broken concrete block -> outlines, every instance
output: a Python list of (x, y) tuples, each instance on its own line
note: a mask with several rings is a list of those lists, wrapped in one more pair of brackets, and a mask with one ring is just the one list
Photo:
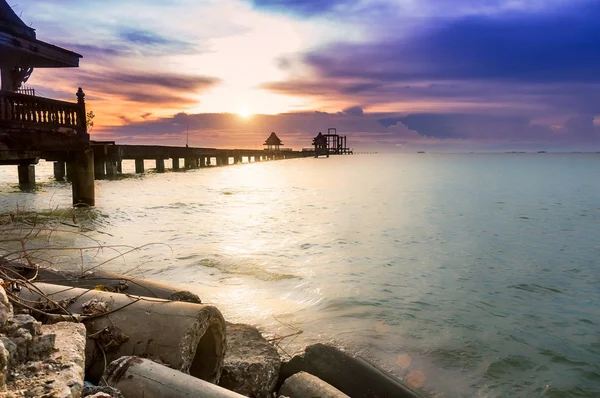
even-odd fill
[(314, 376), (305, 372), (299, 372), (285, 380), (284, 384), (279, 391), (279, 394), (291, 398), (311, 398), (315, 397), (324, 398), (348, 398), (350, 397), (329, 384)]
[[(83, 390), (82, 397), (86, 398), (97, 398), (101, 397), (118, 398), (124, 398), (120, 391), (112, 387), (108, 386), (86, 386)], [(98, 395), (103, 394), (105, 395)]]
[(51, 325), (42, 325), (42, 331), (44, 335), (55, 335), (55, 347), (56, 351), (50, 354), (49, 361), (56, 365), (52, 368), (57, 370), (57, 373), (53, 375), (52, 391), (59, 397), (81, 397), (84, 381), (85, 350), (86, 340), (86, 330), (83, 324), (67, 322), (61, 322)]
[(226, 331), (227, 347), (223, 369), (219, 385), (223, 387), (241, 394), (257, 398), (270, 397), (275, 389), (281, 363), (280, 358), (275, 347), (266, 340), (255, 327), (243, 324), (232, 324), (228, 323)]
[(34, 336), (30, 345), (28, 349), (28, 360), (35, 360), (40, 359), (48, 355), (52, 352), (55, 347), (55, 343), (56, 335), (52, 333), (45, 333), (39, 336)]

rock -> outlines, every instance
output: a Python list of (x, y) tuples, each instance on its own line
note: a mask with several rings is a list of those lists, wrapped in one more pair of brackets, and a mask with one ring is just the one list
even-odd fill
[(299, 372), (285, 380), (284, 384), (279, 391), (279, 394), (291, 398), (311, 398), (315, 397), (324, 398), (349, 398), (348, 396), (337, 389), (316, 377), (305, 372)]
[(223, 387), (241, 394), (257, 398), (270, 397), (276, 386), (281, 361), (275, 347), (268, 342), (255, 327), (243, 324), (228, 324), (226, 329), (227, 347), (223, 369), (219, 385)]
[(21, 332), (17, 332), (21, 329), (24, 329), (29, 332), (32, 336), (39, 335), (41, 328), (41, 323), (37, 321), (31, 315), (23, 314), (18, 314), (9, 319), (3, 331), (7, 334), (12, 337), (17, 333), (23, 333)]
[[(82, 397), (97, 397), (95, 398), (101, 397), (120, 398), (124, 398), (120, 391), (112, 387), (108, 386), (86, 386), (83, 390)], [(99, 394), (105, 394), (103, 395), (97, 395)]]
[(9, 353), (9, 363), (12, 364), (17, 362), (17, 347), (15, 343), (9, 338), (7, 337), (0, 337), (0, 341), (1, 341), (4, 347)]
[[(0, 286), (0, 326), (3, 326), (13, 314), (13, 309), (11, 304), (6, 293), (6, 292), (2, 286)], [(4, 281), (0, 278), (0, 283)]]
[(10, 355), (9, 351), (5, 348), (4, 343), (0, 340), (0, 390), (3, 390), (6, 384), (8, 370), (8, 366), (10, 362)]
[(51, 353), (55, 347), (56, 335), (52, 333), (48, 333), (40, 336), (35, 336), (32, 341), (28, 351), (28, 358), (31, 360), (41, 359)]
[(389, 397), (408, 398), (416, 398), (420, 396), (408, 388), (399, 380), (360, 357), (353, 357), (332, 346), (321, 344), (315, 344), (306, 348), (304, 354), (293, 358), (288, 362), (282, 364), (279, 379), (279, 383), (283, 384), (286, 379), (293, 375), (302, 371), (309, 373), (328, 383), (353, 398), (385, 398)]
[[(84, 380), (85, 351), (86, 337), (86, 330), (84, 325), (79, 323), (65, 322), (61, 322), (51, 325), (42, 325), (42, 333), (55, 336), (55, 347), (56, 351), (51, 354), (49, 359), (58, 365), (59, 373), (52, 376), (53, 380), (52, 387), (53, 393), (58, 397), (77, 397), (81, 396)], [(53, 396), (47, 392), (48, 396)]]

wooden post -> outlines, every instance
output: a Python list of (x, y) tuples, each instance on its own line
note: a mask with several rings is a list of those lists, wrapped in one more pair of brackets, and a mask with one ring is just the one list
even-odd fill
[(172, 169), (175, 170), (179, 170), (180, 166), (179, 165), (179, 158), (175, 157), (173, 158), (172, 159)]
[(112, 177), (116, 175), (117, 173), (116, 166), (116, 162), (112, 159), (107, 159), (105, 163), (106, 175), (107, 176)]
[(160, 173), (164, 172), (165, 170), (165, 166), (164, 159), (160, 158), (159, 158), (157, 159), (156, 160), (156, 171)]
[(94, 159), (94, 173), (95, 179), (102, 179), (106, 176), (105, 167), (105, 159), (99, 157)]
[(19, 184), (23, 186), (31, 186), (35, 184), (35, 165), (31, 164), (18, 164), (18, 174)]
[(66, 166), (65, 162), (61, 161), (58, 161), (54, 162), (54, 177), (57, 181), (61, 181), (64, 180), (65, 176)]
[(94, 206), (95, 204), (94, 166), (94, 155), (93, 150), (87, 148), (86, 150), (75, 153), (74, 161), (70, 162), (72, 173), (72, 188), (73, 206)]
[(85, 94), (80, 86), (76, 94), (77, 102), (79, 108), (77, 116), (77, 132), (80, 138), (85, 141), (89, 141), (89, 135), (87, 131), (87, 118), (85, 102)]
[(116, 165), (117, 173), (122, 174), (122, 161), (121, 159), (117, 159), (116, 161)]
[(202, 168), (206, 167), (206, 157), (204, 156), (200, 156), (199, 159), (199, 167)]
[(138, 173), (144, 173), (144, 161), (143, 157), (142, 159), (137, 158), (136, 160), (135, 158), (135, 172)]

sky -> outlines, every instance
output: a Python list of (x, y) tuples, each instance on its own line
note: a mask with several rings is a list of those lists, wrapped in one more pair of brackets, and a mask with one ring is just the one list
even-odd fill
[(600, 0), (173, 0), (30, 0), (26, 2), (8, 1), (24, 22), (36, 29), (38, 39), (73, 50), (83, 55), (78, 69), (36, 69), (28, 83), (44, 96), (72, 101), (79, 85), (86, 91), (87, 108), (96, 114), (91, 139), (143, 144), (184, 145), (188, 130), (190, 147), (259, 148), (273, 130), (289, 148), (308, 147), (316, 133), (335, 127), (355, 150), (468, 152), (473, 151), (600, 151), (600, 12)]

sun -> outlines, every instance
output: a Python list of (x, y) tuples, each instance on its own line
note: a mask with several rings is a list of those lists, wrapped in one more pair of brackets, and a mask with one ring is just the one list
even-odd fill
[(248, 109), (244, 108), (242, 109), (240, 109), (237, 113), (240, 117), (244, 118), (248, 118), (253, 115), (252, 114)]

